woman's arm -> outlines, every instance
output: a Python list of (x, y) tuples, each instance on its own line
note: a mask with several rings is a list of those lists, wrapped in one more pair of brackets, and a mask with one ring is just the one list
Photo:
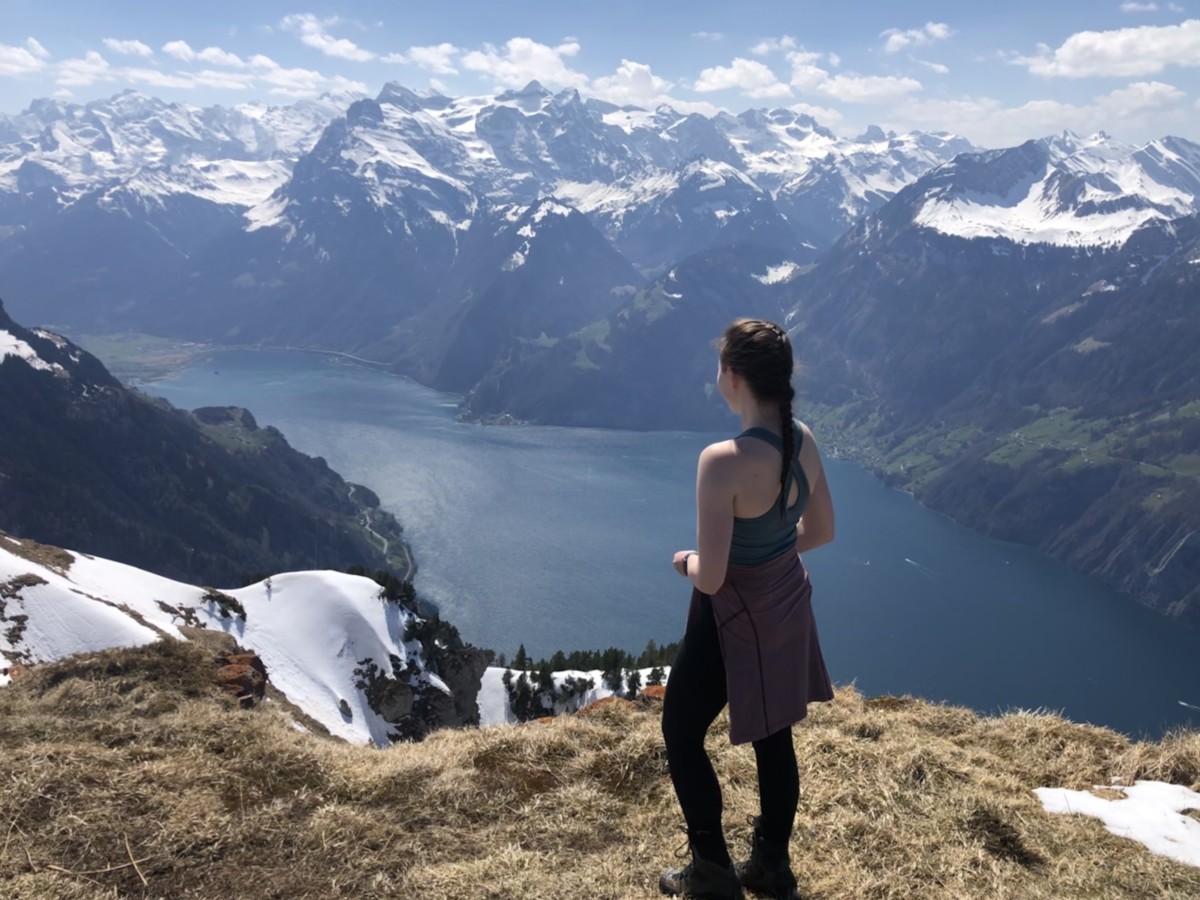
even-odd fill
[(802, 553), (833, 541), (835, 534), (835, 519), (833, 502), (816, 442), (807, 426), (801, 424), (804, 440), (800, 456), (801, 466), (810, 485), (810, 495), (803, 514), (796, 528), (796, 552)]
[(686, 558), (687, 575), (697, 589), (706, 594), (712, 594), (719, 590), (725, 580), (733, 531), (735, 486), (734, 469), (736, 446), (732, 440), (707, 446), (700, 456), (697, 471), (697, 541), (698, 553)]

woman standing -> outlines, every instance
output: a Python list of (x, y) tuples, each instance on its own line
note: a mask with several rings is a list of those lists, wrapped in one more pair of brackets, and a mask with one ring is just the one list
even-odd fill
[[(671, 776), (687, 826), (692, 860), (684, 869), (664, 872), (659, 885), (665, 893), (700, 898), (740, 898), (744, 887), (781, 898), (796, 896), (796, 881), (789, 864), (788, 847), (799, 796), (799, 779), (790, 726), (806, 717), (808, 702), (832, 700), (833, 692), (821, 653), (811, 607), (811, 585), (799, 554), (834, 539), (834, 508), (818, 450), (809, 428), (792, 418), (793, 349), (785, 329), (766, 320), (740, 319), (730, 325), (719, 342), (717, 389), (744, 426), (738, 437), (707, 446), (700, 455), (697, 478), (697, 549), (675, 553), (674, 568), (694, 585), (686, 631), (669, 677), (663, 711), (663, 730)], [(761, 814), (756, 820), (750, 859), (733, 866), (723, 835), (721, 790), (704, 746), (706, 731), (728, 701), (731, 743), (752, 742), (756, 756)]]

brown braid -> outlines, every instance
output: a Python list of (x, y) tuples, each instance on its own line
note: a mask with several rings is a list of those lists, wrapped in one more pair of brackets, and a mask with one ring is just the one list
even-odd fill
[[(795, 394), (791, 381), (794, 368), (793, 352), (786, 330), (778, 325), (764, 320), (750, 319), (738, 319), (729, 326), (718, 343), (721, 366), (737, 371), (748, 383), (755, 396), (762, 401), (777, 401), (780, 410), (783, 451), (780, 480), (782, 493), (786, 487), (795, 447), (794, 431), (792, 421), (792, 404)], [(785, 492), (780, 505), (781, 516), (786, 515), (787, 497)]]
[(787, 397), (779, 401), (783, 446), (783, 455), (781, 479), (781, 518), (785, 517), (788, 506), (788, 495), (787, 488), (791, 461), (795, 451), (795, 441), (792, 410), (792, 400), (794, 396), (794, 390), (789, 383)]

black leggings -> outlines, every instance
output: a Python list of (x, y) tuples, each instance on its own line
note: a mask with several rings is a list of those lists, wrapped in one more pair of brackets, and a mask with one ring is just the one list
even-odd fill
[[(719, 783), (703, 744), (708, 729), (727, 702), (725, 670), (710, 598), (704, 594), (700, 613), (684, 635), (668, 680), (664, 704), (662, 726), (671, 778), (692, 840), (704, 857), (725, 864), (728, 860), (721, 825), (723, 805)], [(769, 842), (786, 846), (791, 834), (799, 797), (799, 777), (790, 726), (753, 743), (757, 763), (762, 833)]]

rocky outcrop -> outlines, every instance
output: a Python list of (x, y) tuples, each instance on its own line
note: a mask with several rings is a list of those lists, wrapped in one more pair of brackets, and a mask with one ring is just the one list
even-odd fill
[(235, 697), (243, 708), (249, 708), (262, 701), (265, 696), (268, 679), (267, 671), (264, 663), (257, 654), (249, 652), (222, 654), (214, 659), (214, 680), (221, 688)]

